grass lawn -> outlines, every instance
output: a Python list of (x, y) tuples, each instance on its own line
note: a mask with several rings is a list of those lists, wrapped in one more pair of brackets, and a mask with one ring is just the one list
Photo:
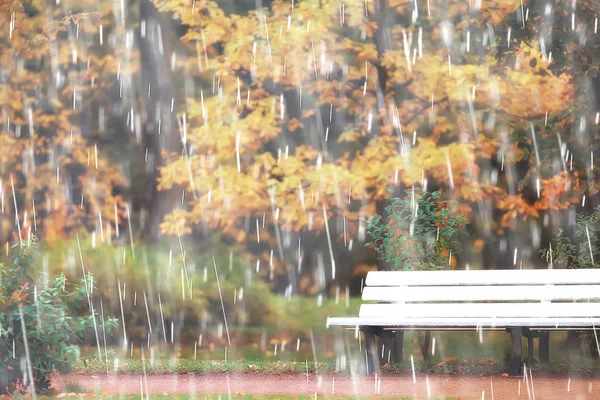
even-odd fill
[(234, 361), (210, 360), (167, 360), (161, 359), (151, 362), (138, 359), (123, 359), (116, 364), (112, 362), (107, 363), (97, 359), (85, 364), (79, 363), (74, 367), (73, 372), (78, 373), (107, 374), (107, 365), (109, 373), (115, 373), (115, 364), (117, 373), (134, 374), (143, 374), (144, 372), (152, 374), (191, 373), (205, 374), (210, 373), (239, 372), (257, 372), (277, 374), (290, 373), (336, 372), (336, 360), (329, 360), (316, 363), (312, 361), (301, 362), (297, 361), (242, 360)]
[[(226, 338), (222, 338), (220, 342), (208, 345), (204, 343), (196, 349), (194, 345), (187, 344), (156, 343), (147, 349), (146, 342), (133, 342), (126, 349), (114, 346), (110, 349), (120, 359), (177, 360), (247, 360), (256, 363), (266, 360), (272, 362), (304, 362), (317, 356), (317, 361), (333, 359), (345, 353), (346, 357), (350, 356), (349, 352), (358, 352), (360, 342), (364, 346), (364, 339), (361, 334), (357, 339), (354, 331), (333, 327), (327, 330), (313, 329), (313, 338), (310, 334), (295, 336), (282, 327), (279, 332), (266, 329), (263, 336), (259, 328), (249, 328), (231, 333), (232, 340), (228, 347)], [(484, 332), (480, 335), (476, 332), (434, 332), (431, 337), (435, 344), (432, 348), (431, 360), (438, 363), (454, 359), (462, 359), (471, 360), (481, 358), (488, 358), (500, 361), (506, 359), (511, 349), (510, 336), (505, 332)], [(420, 347), (423, 333), (406, 331), (403, 344), (405, 358), (409, 361), (411, 354), (416, 361), (422, 359)], [(565, 345), (566, 339), (566, 332), (556, 332), (551, 335), (550, 356), (553, 361), (566, 360), (568, 356)], [(97, 350), (93, 347), (81, 347), (81, 353), (83, 357), (95, 354)], [(523, 351), (527, 349), (526, 341), (523, 337)], [(537, 358), (538, 339), (535, 343), (535, 353)]]
[[(157, 374), (190, 373), (200, 374), (236, 372), (279, 374), (296, 373), (350, 373), (350, 364), (342, 367), (334, 360), (326, 360), (316, 363), (312, 361), (278, 361), (264, 360), (248, 361), (240, 360), (236, 361), (204, 360), (156, 360), (152, 363), (137, 359), (125, 359), (116, 364), (112, 362), (108, 363), (98, 360), (76, 365), (73, 373), (102, 374), (110, 373), (135, 374)], [(414, 360), (414, 368), (416, 373), (482, 375), (500, 375), (508, 369), (507, 362), (489, 358), (479, 358), (475, 359), (453, 359), (445, 361), (432, 361)], [(600, 371), (600, 360), (582, 359), (575, 361), (554, 361), (547, 365), (535, 366), (534, 370), (558, 374), (573, 373), (586, 376), (595, 375)], [(412, 363), (408, 360), (401, 363), (382, 365), (381, 369), (383, 373), (412, 373)], [(352, 366), (362, 371), (363, 365)]]

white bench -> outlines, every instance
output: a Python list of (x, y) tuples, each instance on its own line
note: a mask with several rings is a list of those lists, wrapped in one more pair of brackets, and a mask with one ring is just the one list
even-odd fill
[(549, 332), (553, 330), (591, 330), (600, 325), (600, 279), (600, 269), (577, 269), (565, 270), (545, 269), (541, 270), (482, 270), (460, 271), (377, 271), (368, 273), (362, 296), (363, 301), (376, 303), (361, 304), (359, 317), (341, 318), (328, 318), (326, 326), (338, 326), (362, 331), (365, 337), (366, 361), (366, 371), (368, 375), (378, 367), (376, 354), (375, 337), (394, 339), (395, 343), (387, 347), (390, 352), (393, 345), (401, 360), (403, 332), (409, 330), (427, 331), (492, 330), (506, 330), (511, 334), (512, 350), (510, 375), (518, 375), (521, 367), (522, 348), (521, 335), (528, 336), (528, 358), (533, 361), (533, 337), (540, 337), (540, 361), (549, 362)]

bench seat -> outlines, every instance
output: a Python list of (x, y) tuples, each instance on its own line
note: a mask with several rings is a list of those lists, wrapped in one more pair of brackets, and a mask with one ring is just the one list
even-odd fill
[(596, 327), (600, 327), (600, 317), (592, 318), (553, 318), (549, 317), (541, 318), (533, 318), (529, 317), (519, 318), (479, 318), (475, 319), (455, 318), (429, 318), (425, 317), (409, 318), (381, 318), (340, 317), (327, 319), (327, 326), (339, 326), (348, 329), (356, 329), (361, 326), (384, 327), (388, 330), (396, 330), (400, 329), (412, 331), (433, 330), (447, 330), (454, 331), (458, 330), (475, 331), (481, 330), (488, 331), (502, 331), (512, 327), (519, 326), (547, 330), (592, 330)]
[(401, 360), (403, 331), (475, 331), (506, 330), (511, 334), (512, 350), (510, 374), (515, 376), (520, 372), (522, 351), (521, 334), (528, 337), (528, 359), (533, 360), (533, 338), (540, 337), (540, 359), (545, 362), (549, 361), (549, 332), (559, 330), (595, 330), (600, 324), (600, 269), (556, 270), (542, 270), (417, 271), (376, 271), (368, 273), (362, 295), (363, 302), (358, 317), (335, 317), (327, 319), (327, 326), (335, 326), (361, 332), (365, 335), (367, 356), (367, 373), (374, 372), (375, 336), (385, 339), (393, 339), (394, 344), (387, 347), (390, 353), (394, 348)]

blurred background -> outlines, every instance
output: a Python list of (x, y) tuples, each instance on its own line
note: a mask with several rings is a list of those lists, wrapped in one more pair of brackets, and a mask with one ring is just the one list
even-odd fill
[[(420, 187), (456, 201), (468, 221), (469, 240), (446, 268), (476, 269), (547, 268), (551, 262), (539, 255), (559, 228), (572, 233), (576, 216), (588, 214), (598, 205), (600, 62), (598, 22), (599, 4), (595, 1), (451, 0), (352, 0), (112, 0), (0, 0), (0, 243), (10, 243), (14, 231), (28, 229), (41, 240), (40, 270), (49, 274), (63, 272), (78, 281), (85, 270), (95, 274), (93, 300), (106, 314), (120, 317), (119, 333), (109, 341), (123, 353), (138, 356), (143, 348), (171, 357), (308, 359), (334, 356), (340, 333), (325, 330), (326, 316), (356, 315), (364, 276), (370, 270), (386, 268), (366, 245), (364, 219), (385, 209), (386, 188), (401, 197), (406, 189)], [(509, 338), (490, 332), (494, 344), (481, 345), (478, 334), (447, 334), (438, 347), (458, 350), (459, 341), (479, 355), (502, 357)], [(406, 340), (418, 352), (418, 336)]]

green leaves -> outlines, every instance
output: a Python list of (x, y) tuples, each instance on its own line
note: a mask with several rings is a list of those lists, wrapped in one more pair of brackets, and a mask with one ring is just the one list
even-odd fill
[[(51, 278), (47, 285), (36, 285), (38, 268), (36, 254), (32, 241), (23, 241), (12, 247), (7, 265), (1, 266), (0, 293), (0, 354), (0, 371), (11, 370), (15, 372), (7, 378), (12, 382), (2, 382), (2, 390), (11, 385), (18, 379), (23, 382), (23, 369), (21, 365), (21, 356), (25, 354), (23, 326), (26, 332), (34, 381), (38, 388), (46, 388), (49, 383), (48, 376), (56, 371), (68, 373), (72, 362), (79, 358), (79, 343), (83, 342), (84, 335), (93, 330), (94, 324), (103, 324), (107, 334), (117, 328), (117, 319), (109, 318), (103, 322), (98, 315), (80, 315), (87, 306), (87, 292), (92, 289), (94, 281), (91, 274), (87, 274), (79, 285), (71, 285), (62, 273)], [(14, 350), (15, 357), (6, 357), (7, 353), (12, 355)]]
[(592, 214), (586, 216), (581, 214), (577, 215), (574, 229), (573, 238), (566, 236), (562, 228), (554, 235), (548, 248), (541, 249), (540, 254), (547, 262), (561, 267), (572, 268), (600, 268), (600, 205), (594, 209)]
[(405, 198), (386, 196), (385, 200), (390, 202), (385, 208), (385, 216), (375, 215), (367, 220), (367, 234), (370, 239), (365, 246), (373, 246), (377, 253), (379, 259), (391, 265), (394, 270), (412, 270), (441, 269), (451, 265), (451, 257), (461, 249), (461, 236), (468, 236), (466, 229), (466, 220), (459, 212), (456, 201), (442, 200), (440, 192), (417, 191), (420, 189), (407, 189)]

